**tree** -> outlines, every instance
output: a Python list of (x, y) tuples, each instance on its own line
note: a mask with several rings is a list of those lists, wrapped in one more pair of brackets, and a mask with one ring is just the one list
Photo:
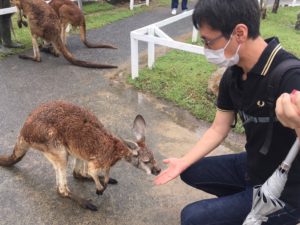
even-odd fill
[[(3, 44), (3, 46), (9, 48), (16, 48), (23, 47), (19, 44), (15, 43), (11, 40), (11, 14), (7, 14), (5, 15), (1, 15), (0, 18), (0, 48), (4, 51), (6, 51), (1, 48)], [(10, 7), (10, 1), (8, 0), (0, 0), (0, 8), (5, 8)]]
[(300, 11), (297, 16), (297, 22), (296, 20), (295, 28), (296, 30), (300, 30)]
[(260, 4), (261, 18), (264, 19), (266, 18), (267, 14), (267, 0), (260, 0)]
[(273, 13), (277, 13), (279, 7), (280, 1), (281, 0), (275, 0), (273, 5), (272, 12)]

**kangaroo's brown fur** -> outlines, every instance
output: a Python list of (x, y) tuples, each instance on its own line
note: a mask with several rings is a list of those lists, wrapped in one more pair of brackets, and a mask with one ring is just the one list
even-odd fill
[(92, 44), (86, 40), (86, 27), (85, 18), (82, 12), (78, 6), (73, 2), (69, 0), (52, 0), (49, 4), (55, 11), (56, 12), (60, 19), (61, 29), (61, 38), (65, 45), (66, 43), (66, 29), (69, 23), (70, 24), (71, 24), (73, 28), (80, 27), (80, 38), (83, 43), (89, 48), (114, 48), (115, 50), (115, 47), (111, 45), (101, 44)]
[[(12, 4), (13, 4), (19, 9), (17, 10), (22, 10), (23, 14), (27, 17), (30, 28), (31, 33), (34, 56), (32, 57), (24, 55), (20, 55), (19, 57), (25, 59), (29, 59), (40, 62), (41, 58), (39, 48), (37, 41), (39, 37), (43, 39), (47, 42), (52, 44), (54, 49), (55, 53), (61, 52), (66, 59), (71, 63), (78, 66), (92, 68), (116, 68), (116, 66), (110, 65), (92, 63), (75, 59), (65, 46), (62, 41), (60, 36), (61, 32), (60, 21), (56, 13), (52, 7), (42, 0), (12, 0)], [(20, 17), (19, 21), (23, 19)]]
[[(67, 177), (66, 173), (68, 157), (70, 155), (76, 158), (76, 161), (73, 173), (75, 177), (91, 177), (94, 181), (96, 185), (96, 194), (102, 194), (106, 187), (109, 180), (109, 170), (119, 160), (124, 159), (139, 168), (150, 174), (151, 173), (157, 175), (161, 170), (157, 166), (152, 153), (145, 144), (145, 121), (139, 114), (134, 121), (134, 132), (138, 142), (129, 141), (125, 141), (115, 136), (106, 130), (99, 120), (92, 113), (85, 109), (72, 104), (60, 101), (56, 101), (44, 104), (35, 109), (28, 117), (21, 130), (12, 154), (9, 156), (0, 156), (0, 166), (11, 166), (20, 161), (24, 156), (29, 148), (39, 150), (52, 164), (56, 172), (57, 190), (61, 196), (70, 198), (76, 201), (83, 207), (92, 210), (98, 209), (89, 201), (74, 195), (69, 189), (67, 185)], [(98, 176), (100, 172), (104, 172), (104, 182), (100, 181)]]
[(222, 68), (218, 68), (215, 72), (213, 72), (208, 81), (208, 86), (207, 91), (209, 94), (213, 94), (214, 96), (218, 96), (219, 90), (219, 85), (224, 73), (226, 69), (225, 67), (220, 67)]

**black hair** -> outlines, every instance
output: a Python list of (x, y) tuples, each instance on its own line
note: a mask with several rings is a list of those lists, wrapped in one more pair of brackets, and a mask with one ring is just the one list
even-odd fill
[(220, 31), (225, 36), (223, 37), (229, 38), (234, 29), (236, 25), (240, 23), (245, 24), (248, 28), (248, 37), (254, 39), (259, 36), (260, 22), (260, 10), (258, 0), (199, 0), (195, 7), (192, 17), (194, 26), (198, 29), (204, 24), (209, 25), (212, 29)]

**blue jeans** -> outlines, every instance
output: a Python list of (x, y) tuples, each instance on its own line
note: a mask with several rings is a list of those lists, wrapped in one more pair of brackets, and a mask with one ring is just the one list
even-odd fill
[[(177, 9), (178, 8), (178, 4), (179, 0), (172, 0), (171, 8), (173, 9), (176, 8)], [(182, 0), (181, 5), (182, 10), (186, 10), (187, 8), (187, 0)]]
[[(198, 161), (181, 174), (181, 179), (186, 183), (191, 186), (217, 196), (217, 198), (202, 200), (187, 205), (181, 212), (181, 225), (241, 225), (251, 209), (252, 203), (253, 190), (247, 178), (246, 171), (246, 153), (239, 153), (241, 154), (236, 154), (208, 157)], [(300, 210), (286, 206), (285, 208), (274, 213), (268, 216), (268, 221), (263, 223), (263, 225), (296, 225), (300, 216)]]

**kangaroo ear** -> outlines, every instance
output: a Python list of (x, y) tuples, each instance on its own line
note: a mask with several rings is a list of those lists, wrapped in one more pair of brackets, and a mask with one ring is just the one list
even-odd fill
[(138, 142), (139, 141), (145, 141), (145, 135), (146, 123), (144, 119), (141, 115), (137, 115), (134, 121), (133, 126), (133, 131), (135, 136)]
[(138, 151), (139, 147), (135, 142), (128, 140), (123, 140), (127, 147), (130, 149), (134, 156), (138, 156)]

